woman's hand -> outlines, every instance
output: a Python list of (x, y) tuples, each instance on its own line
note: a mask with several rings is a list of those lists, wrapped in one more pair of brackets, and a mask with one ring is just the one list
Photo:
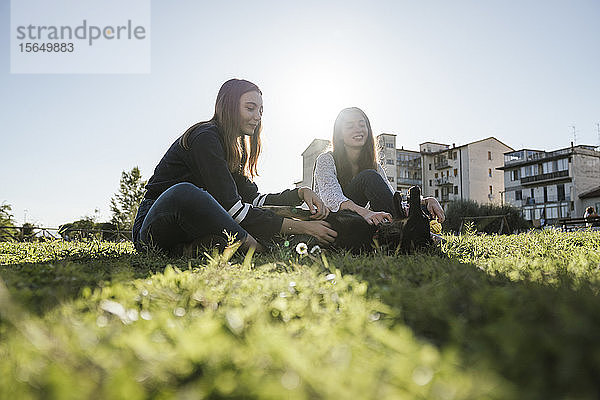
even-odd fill
[(323, 202), (320, 198), (314, 191), (307, 187), (302, 187), (298, 189), (298, 194), (299, 198), (307, 204), (310, 211), (312, 213), (311, 218), (317, 220), (321, 220), (326, 218), (329, 213), (329, 209), (325, 206)]
[(314, 237), (322, 244), (326, 245), (334, 242), (334, 241), (337, 236), (337, 232), (333, 230), (331, 225), (325, 221), (305, 221), (295, 220), (288, 218), (284, 218), (281, 229), (281, 233), (286, 234), (307, 234)]
[(363, 217), (369, 224), (374, 225), (378, 225), (383, 222), (391, 222), (392, 220), (392, 215), (386, 212), (376, 212), (368, 210), (368, 212), (364, 213)]
[(325, 245), (333, 243), (337, 236), (337, 232), (333, 230), (331, 225), (325, 221), (300, 221), (303, 225), (303, 229), (304, 233), (308, 234), (316, 238), (320, 243)]
[(427, 197), (422, 199), (426, 206), (428, 211), (433, 218), (437, 218), (440, 223), (443, 223), (445, 219), (445, 214), (438, 200), (433, 197)]
[(340, 210), (345, 209), (351, 210), (355, 212), (364, 218), (369, 224), (373, 225), (377, 225), (383, 222), (392, 222), (392, 215), (386, 212), (375, 212), (368, 209), (360, 206), (356, 204), (351, 200), (347, 200), (342, 202), (340, 206)]

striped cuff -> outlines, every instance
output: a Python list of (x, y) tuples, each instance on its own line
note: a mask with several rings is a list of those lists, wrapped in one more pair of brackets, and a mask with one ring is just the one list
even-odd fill
[(264, 195), (258, 194), (254, 200), (253, 199), (252, 205), (256, 207), (259, 207), (264, 205), (266, 198), (268, 194), (262, 194)]
[(237, 223), (241, 223), (243, 221), (252, 205), (251, 205), (247, 203), (242, 203), (241, 200), (237, 200), (239, 201), (233, 205), (228, 211), (228, 213)]

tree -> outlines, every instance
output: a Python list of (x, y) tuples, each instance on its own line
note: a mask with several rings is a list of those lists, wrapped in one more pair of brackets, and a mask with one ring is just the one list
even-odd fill
[[(12, 209), (11, 205), (3, 202), (0, 206), (0, 226), (7, 227), (12, 227), (16, 225), (14, 225), (13, 216), (10, 212)], [(5, 241), (9, 240), (14, 239), (17, 234), (17, 230), (8, 229), (0, 229), (0, 241)]]
[(129, 172), (123, 171), (120, 180), (120, 189), (111, 199), (111, 203), (110, 208), (113, 215), (111, 221), (114, 224), (121, 230), (131, 230), (139, 205), (143, 199), (145, 189), (146, 181), (142, 180), (142, 177), (138, 167), (136, 166)]
[(27, 222), (22, 225), (21, 234), (21, 240), (30, 242), (35, 240), (35, 234), (34, 230), (35, 226), (32, 224)]

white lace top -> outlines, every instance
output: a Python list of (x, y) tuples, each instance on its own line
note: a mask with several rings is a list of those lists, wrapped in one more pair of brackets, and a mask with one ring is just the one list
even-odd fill
[[(316, 161), (315, 166), (313, 180), (315, 193), (322, 199), (325, 204), (331, 211), (336, 212), (339, 210), (341, 203), (349, 200), (344, 194), (337, 177), (337, 173), (332, 152), (330, 151), (319, 155)], [(377, 171), (388, 185), (391, 192), (394, 193), (394, 189), (389, 182), (382, 166), (377, 163)]]

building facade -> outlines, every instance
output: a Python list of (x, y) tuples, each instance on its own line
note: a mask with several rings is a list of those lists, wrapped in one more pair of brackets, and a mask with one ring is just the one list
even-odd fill
[(582, 217), (587, 205), (600, 206), (600, 199), (594, 196), (594, 190), (600, 185), (600, 153), (592, 146), (578, 145), (549, 152), (538, 150), (523, 149), (517, 151), (507, 152), (504, 156), (504, 165), (498, 169), (504, 172), (505, 188), (505, 201), (521, 209), (525, 218), (533, 221), (542, 219), (550, 224), (559, 218)]
[(313, 171), (316, 160), (318, 156), (322, 153), (327, 150), (330, 145), (330, 141), (323, 139), (314, 139), (305, 150), (302, 154), (303, 161), (303, 165), (302, 180), (294, 183), (296, 187), (304, 187), (306, 186), (312, 188), (313, 186)]
[(379, 149), (378, 154), (380, 158), (379, 162), (383, 165), (388, 180), (397, 190), (406, 192), (410, 187), (422, 184), (421, 173), (421, 156), (420, 152), (411, 150), (406, 150), (402, 147), (401, 149), (396, 148), (396, 134), (384, 134), (377, 135), (376, 142)]
[(381, 149), (382, 163), (390, 181), (394, 183), (398, 190), (404, 190), (416, 185), (421, 185), (423, 195), (436, 197), (444, 207), (451, 201), (463, 199), (470, 199), (482, 203), (500, 203), (502, 193), (504, 189), (504, 175), (495, 170), (503, 165), (503, 154), (513, 149), (493, 137), (488, 138), (460, 146), (431, 142), (426, 142), (421, 144), (418, 152), (409, 150), (395, 148), (395, 135), (383, 134), (378, 136), (378, 142)]
[(481, 204), (490, 203), (501, 204), (501, 195), (504, 190), (504, 175), (495, 170), (503, 165), (504, 153), (513, 149), (494, 137), (484, 139), (459, 146), (428, 142), (421, 144), (423, 187), (424, 195), (436, 197), (445, 208), (448, 202), (456, 200), (474, 200)]

